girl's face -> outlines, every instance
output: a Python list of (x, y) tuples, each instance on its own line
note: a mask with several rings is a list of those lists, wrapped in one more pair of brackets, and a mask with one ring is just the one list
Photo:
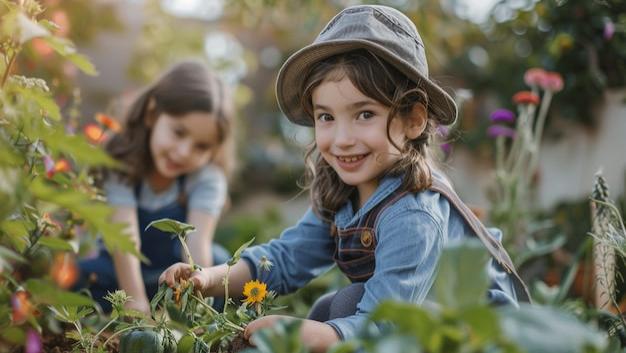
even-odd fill
[[(392, 166), (400, 157), (400, 151), (392, 144), (387, 135), (387, 124), (390, 108), (368, 97), (358, 90), (346, 76), (340, 80), (325, 80), (312, 91), (312, 103), (315, 122), (315, 140), (322, 157), (336, 172), (344, 183), (357, 187), (359, 194), (359, 202), (361, 207), (373, 193), (378, 185), (378, 180), (382, 173)], [(389, 129), (389, 135), (397, 146), (402, 146), (407, 137), (402, 119), (392, 119)]]
[(217, 122), (212, 114), (204, 112), (191, 112), (181, 116), (173, 117), (165, 113), (159, 115), (153, 125), (150, 138), (150, 150), (155, 168), (155, 176), (162, 180), (172, 180), (180, 176), (197, 170), (210, 161), (217, 146), (218, 136)]

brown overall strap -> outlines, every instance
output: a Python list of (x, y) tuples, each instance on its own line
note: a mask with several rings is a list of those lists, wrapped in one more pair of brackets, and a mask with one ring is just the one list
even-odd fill
[(430, 190), (437, 192), (447, 198), (450, 202), (466, 221), (471, 228), (485, 246), (491, 255), (509, 274), (513, 275), (513, 283), (516, 289), (517, 295), (522, 297), (517, 299), (524, 302), (531, 302), (530, 294), (526, 285), (517, 272), (513, 263), (508, 254), (500, 242), (493, 238), (487, 229), (483, 224), (445, 181), (440, 180), (438, 177), (433, 176)]

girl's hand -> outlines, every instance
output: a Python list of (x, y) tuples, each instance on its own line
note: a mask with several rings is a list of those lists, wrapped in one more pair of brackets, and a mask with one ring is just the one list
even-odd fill
[[(329, 348), (340, 340), (336, 331), (329, 325), (325, 323), (311, 320), (302, 320), (302, 325), (300, 327), (300, 338), (305, 346), (315, 353), (320, 352), (326, 352)], [(250, 341), (251, 336), (257, 331), (261, 329), (274, 326), (278, 320), (301, 320), (292, 317), (279, 315), (269, 315), (253, 321), (245, 328), (244, 334), (244, 338), (254, 345), (254, 341)]]
[[(250, 322), (246, 327), (244, 333), (244, 338), (249, 341), (252, 335), (257, 331), (261, 329), (271, 327), (275, 325), (277, 321), (282, 320), (295, 320), (295, 318), (289, 316), (279, 315), (268, 315)], [(250, 343), (254, 344), (253, 342)]]
[(165, 282), (170, 287), (175, 287), (176, 284), (182, 280), (189, 280), (194, 284), (194, 288), (204, 294), (217, 283), (211, 275), (211, 271), (207, 268), (203, 268), (202, 271), (197, 270), (193, 270), (192, 266), (186, 263), (179, 262), (168, 267), (159, 277), (159, 283)]

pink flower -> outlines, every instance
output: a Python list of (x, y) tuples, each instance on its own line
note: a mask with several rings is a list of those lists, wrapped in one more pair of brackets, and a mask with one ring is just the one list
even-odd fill
[(525, 72), (524, 77), (524, 81), (527, 85), (532, 87), (541, 86), (544, 81), (545, 75), (546, 77), (546, 72), (544, 69), (540, 68), (530, 68)]
[(555, 72), (547, 72), (544, 79), (542, 86), (543, 89), (554, 92), (558, 92), (562, 90), (564, 85), (564, 83), (562, 77), (559, 73)]
[(605, 21), (603, 33), (603, 38), (607, 41), (611, 40), (615, 32), (615, 26), (613, 22), (609, 19), (608, 19)]
[(29, 329), (26, 334), (26, 339), (24, 352), (27, 353), (38, 353), (42, 352), (42, 347), (43, 349), (41, 337), (38, 332), (32, 329)]

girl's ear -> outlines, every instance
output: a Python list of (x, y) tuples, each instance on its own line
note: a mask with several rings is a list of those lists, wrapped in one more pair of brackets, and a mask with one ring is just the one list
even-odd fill
[(155, 124), (158, 117), (156, 109), (156, 102), (154, 98), (150, 97), (146, 107), (145, 109), (144, 116), (145, 125), (150, 128), (152, 128)]
[(421, 103), (416, 103), (405, 119), (405, 134), (408, 140), (412, 140), (417, 138), (422, 134), (426, 127), (428, 118), (428, 114), (425, 106)]

